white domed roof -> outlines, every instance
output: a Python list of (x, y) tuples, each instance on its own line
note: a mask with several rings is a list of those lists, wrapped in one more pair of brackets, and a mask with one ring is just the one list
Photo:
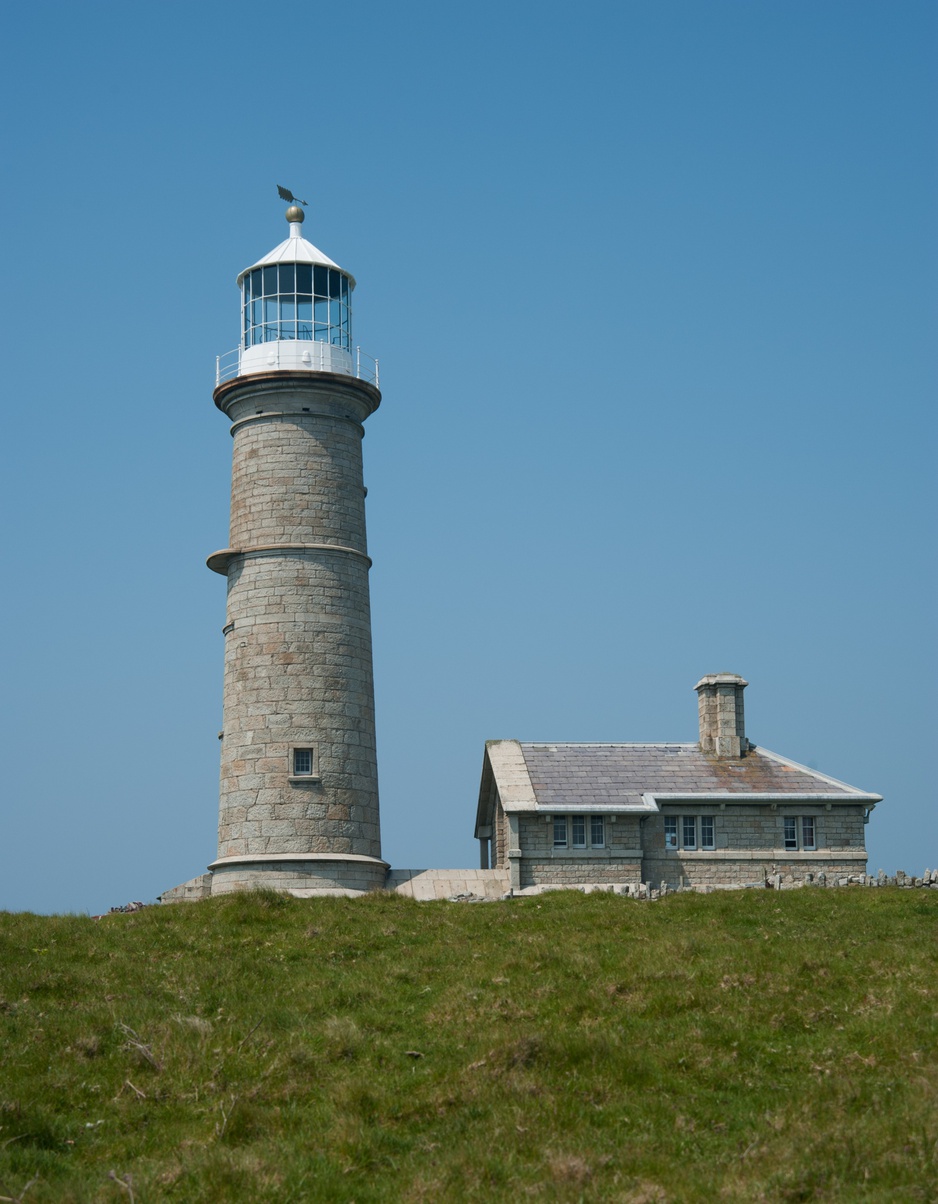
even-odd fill
[(337, 269), (349, 278), (351, 287), (355, 287), (354, 277), (300, 235), (300, 222), (290, 222), (291, 235), (262, 258), (240, 273), (236, 282), (239, 287), (245, 274), (255, 268), (282, 263), (307, 263)]

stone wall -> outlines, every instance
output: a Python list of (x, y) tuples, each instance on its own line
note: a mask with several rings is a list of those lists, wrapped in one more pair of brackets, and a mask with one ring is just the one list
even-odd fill
[(356, 894), (383, 888), (386, 877), (386, 866), (380, 862), (335, 860), (319, 861), (290, 860), (286, 862), (257, 859), (242, 863), (234, 862), (215, 866), (212, 876), (211, 894), (215, 896), (240, 891), (262, 888), (284, 891), (299, 897), (335, 894)]
[[(777, 874), (803, 881), (808, 875), (863, 875), (866, 870), (865, 831), (862, 805), (833, 805), (829, 811), (823, 803), (779, 803), (775, 809), (768, 804), (697, 807), (679, 804), (663, 804), (661, 813), (648, 818), (642, 830), (643, 849), (642, 878), (649, 883), (665, 882), (673, 889), (683, 884), (724, 886), (762, 881)], [(715, 849), (665, 849), (664, 819), (668, 814), (678, 819), (678, 840), (682, 840), (682, 816), (713, 816)], [(784, 846), (784, 820), (787, 815), (797, 818), (799, 835), (801, 816), (811, 816), (815, 829), (815, 849), (786, 850)]]
[(159, 903), (182, 902), (195, 902), (210, 896), (212, 875), (209, 873), (198, 876), (180, 885), (165, 891), (159, 897)]
[(446, 899), (480, 899), (491, 900), (503, 898), (509, 889), (508, 870), (471, 870), (467, 869), (429, 870), (392, 870), (387, 873), (386, 889), (417, 900), (426, 901)]
[[(279, 553), (242, 559), (229, 570), (229, 624), (225, 653), (225, 680), (218, 855), (222, 857), (252, 853), (351, 852), (380, 857), (374, 711), (367, 564), (349, 555), (321, 551), (307, 554)], [(317, 771), (306, 779), (292, 778), (291, 752), (296, 746), (313, 748)]]
[[(211, 562), (228, 577), (218, 859), (256, 857), (253, 868), (215, 864), (214, 893), (264, 884), (293, 891), (342, 889), (343, 883), (321, 868), (272, 868), (271, 856), (310, 854), (341, 856), (380, 857), (371, 631), (361, 447), (362, 423), (381, 398), (367, 383), (326, 373), (283, 373), (237, 379), (216, 389), (216, 402), (232, 420), (234, 437), (229, 550)], [(381, 886), (381, 867), (350, 869), (349, 890)], [(295, 774), (292, 757), (296, 748), (313, 750), (313, 773)]]
[(523, 855), (520, 866), (520, 887), (524, 889), (535, 886), (576, 886), (582, 883), (626, 884), (641, 881), (639, 819), (631, 816), (617, 816), (615, 822), (606, 814), (604, 828), (605, 846), (595, 849), (560, 849), (553, 846), (553, 814), (519, 815), (519, 837)]
[(507, 869), (508, 863), (507, 855), (509, 842), (508, 822), (500, 799), (496, 798), (495, 813), (493, 819), (492, 848), (492, 868)]
[[(365, 516), (361, 444), (363, 429), (358, 422), (322, 413), (301, 413), (272, 414), (239, 423), (234, 434), (229, 547), (238, 549), (259, 544), (325, 542), (364, 550)], [(299, 394), (297, 408), (316, 406), (316, 401)]]

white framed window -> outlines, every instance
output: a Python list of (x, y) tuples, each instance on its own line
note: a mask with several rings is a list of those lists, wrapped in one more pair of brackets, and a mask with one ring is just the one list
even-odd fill
[(316, 748), (309, 745), (291, 747), (289, 755), (289, 776), (292, 781), (313, 781), (318, 780), (319, 774), (318, 758)]
[(817, 847), (816, 821), (814, 816), (807, 815), (803, 816), (783, 816), (783, 843), (786, 851), (795, 851), (801, 849), (813, 852)]
[(716, 846), (715, 832), (717, 827), (714, 815), (665, 815), (664, 817), (664, 848), (674, 850), (680, 848), (688, 851), (705, 850), (714, 850)]
[(813, 850), (818, 848), (818, 826), (813, 815), (785, 815), (781, 823), (783, 830), (783, 840), (786, 850), (793, 852), (797, 849)]
[(602, 815), (574, 814), (570, 815), (554, 815), (552, 819), (553, 849), (571, 848), (578, 850), (606, 847), (605, 834), (605, 821)]
[(714, 816), (700, 816), (700, 845), (701, 849), (715, 849)]

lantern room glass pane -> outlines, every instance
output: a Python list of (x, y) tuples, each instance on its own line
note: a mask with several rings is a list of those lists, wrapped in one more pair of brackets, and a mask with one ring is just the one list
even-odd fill
[(342, 272), (319, 265), (288, 263), (254, 269), (242, 278), (242, 340), (245, 347), (276, 340), (316, 340), (348, 350), (351, 346), (350, 282)]
[(299, 339), (312, 339), (312, 302), (308, 301), (300, 300), (297, 305), (298, 335)]

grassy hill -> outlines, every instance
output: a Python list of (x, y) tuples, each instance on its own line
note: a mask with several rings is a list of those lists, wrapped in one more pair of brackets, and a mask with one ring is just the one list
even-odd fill
[(938, 969), (938, 891), (854, 890), (678, 895), (652, 905), (608, 895), (567, 893), (484, 905), (420, 904), (391, 895), (303, 902), (266, 893), (92, 919), (0, 913), (0, 1198), (42, 1201), (483, 1201), (923, 1201), (938, 1200)]

